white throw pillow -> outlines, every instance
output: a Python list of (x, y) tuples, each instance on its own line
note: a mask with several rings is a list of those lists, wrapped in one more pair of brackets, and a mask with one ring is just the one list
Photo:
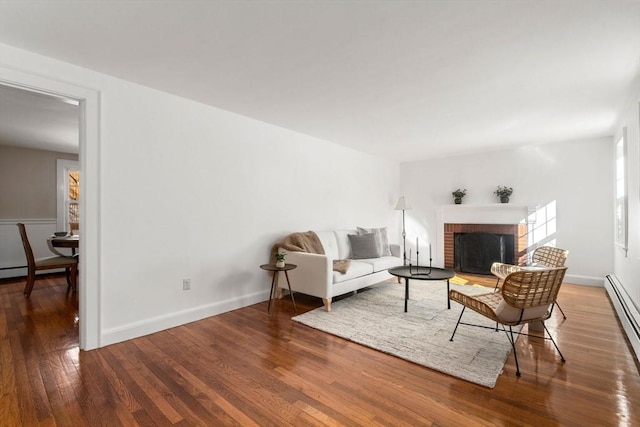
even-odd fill
[[(521, 309), (511, 306), (502, 300), (499, 304), (496, 310), (496, 315), (502, 319), (511, 322), (518, 321), (520, 318)], [(536, 319), (545, 316), (551, 306), (546, 305), (542, 306), (533, 307), (525, 309), (522, 315), (522, 320)]]

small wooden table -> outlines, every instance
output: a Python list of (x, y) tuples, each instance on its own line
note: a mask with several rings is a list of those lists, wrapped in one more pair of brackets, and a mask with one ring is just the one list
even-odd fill
[(447, 286), (447, 308), (450, 309), (449, 291), (450, 286), (449, 279), (455, 277), (455, 271), (446, 269), (433, 267), (415, 266), (399, 266), (388, 269), (388, 273), (397, 277), (401, 277), (405, 279), (405, 296), (404, 311), (407, 312), (409, 293), (409, 285), (410, 279), (423, 280), (446, 280)]
[(294, 311), (297, 315), (297, 310), (287, 271), (297, 268), (297, 265), (287, 263), (284, 267), (280, 268), (273, 264), (264, 264), (259, 267), (264, 270), (273, 272), (273, 276), (271, 285), (271, 289), (268, 308), (268, 312), (270, 313), (271, 304), (275, 296), (277, 285), (277, 278), (278, 272), (284, 271), (287, 282), (294, 308)]
[(79, 235), (68, 235), (66, 236), (53, 236), (47, 239), (47, 243), (50, 250), (57, 255), (62, 256), (70, 256), (67, 254), (62, 253), (54, 248), (71, 248), (74, 255), (79, 246)]

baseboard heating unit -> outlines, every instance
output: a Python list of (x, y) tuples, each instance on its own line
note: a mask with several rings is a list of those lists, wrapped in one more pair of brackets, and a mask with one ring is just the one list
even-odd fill
[(605, 287), (615, 309), (620, 322), (634, 350), (637, 360), (640, 360), (640, 313), (638, 309), (633, 303), (623, 287), (616, 277), (608, 274), (605, 281)]

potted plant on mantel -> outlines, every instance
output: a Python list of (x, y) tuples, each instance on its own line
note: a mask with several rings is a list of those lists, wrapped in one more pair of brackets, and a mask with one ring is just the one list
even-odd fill
[(466, 189), (462, 190), (460, 189), (456, 189), (458, 190), (453, 191), (452, 194), (454, 198), (454, 203), (456, 204), (460, 204), (462, 203), (462, 199), (466, 194)]
[(500, 198), (501, 203), (507, 203), (509, 202), (509, 198), (513, 192), (513, 188), (504, 186), (498, 186), (496, 191), (493, 193), (500, 197)]

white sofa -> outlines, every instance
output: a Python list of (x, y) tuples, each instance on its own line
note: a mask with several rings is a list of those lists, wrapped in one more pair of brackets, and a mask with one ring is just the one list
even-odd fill
[[(317, 254), (302, 252), (293, 252), (281, 251), (286, 253), (286, 262), (297, 265), (297, 268), (288, 272), (293, 291), (322, 298), (326, 312), (330, 311), (332, 297), (342, 295), (375, 284), (379, 283), (392, 277), (386, 270), (392, 267), (402, 265), (402, 261), (399, 245), (389, 244), (392, 256), (382, 256), (377, 258), (357, 259), (352, 259), (352, 251), (348, 234), (357, 234), (357, 230), (337, 230), (316, 232), (323, 246), (325, 254)], [(333, 270), (333, 260), (351, 259), (350, 265), (345, 275)], [(282, 294), (287, 285), (285, 281), (280, 280), (278, 285)]]

